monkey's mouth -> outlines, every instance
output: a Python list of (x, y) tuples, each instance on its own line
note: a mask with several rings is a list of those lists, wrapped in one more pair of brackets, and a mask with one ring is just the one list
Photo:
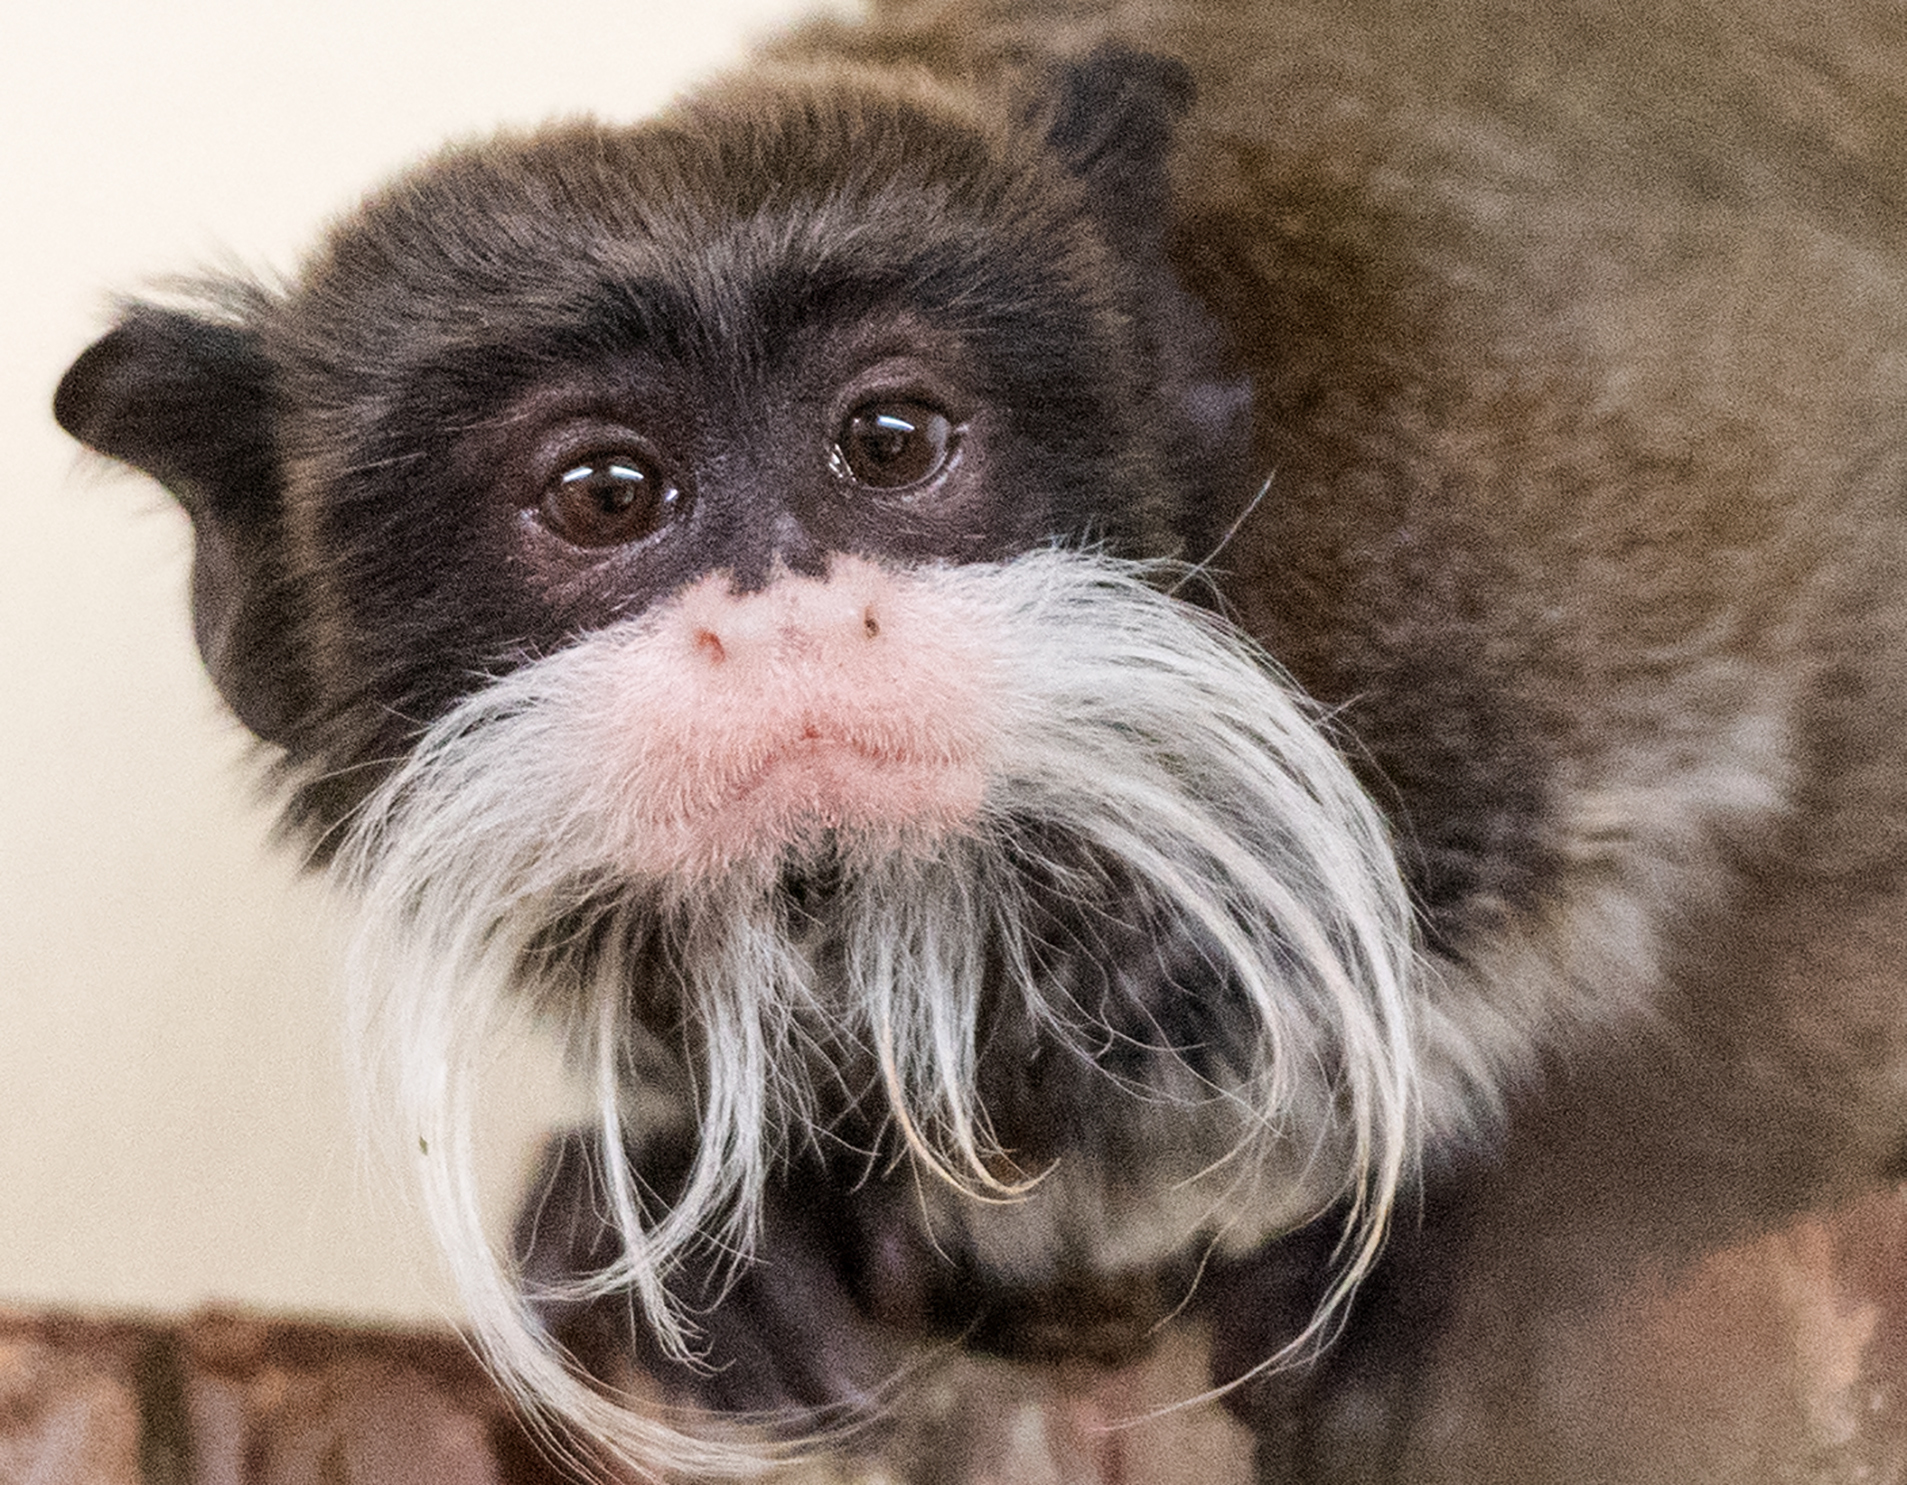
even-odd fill
[(680, 812), (654, 826), (686, 859), (699, 859), (705, 867), (775, 862), (811, 851), (827, 839), (858, 846), (891, 845), (933, 838), (966, 825), (977, 815), (985, 794), (984, 773), (972, 757), (935, 756), (854, 735), (851, 731), (809, 722), (793, 735), (750, 750), (750, 756), (710, 770), (698, 787), (683, 792)]
[(769, 748), (734, 784), (716, 809), (772, 807), (783, 799), (797, 801), (821, 818), (846, 818), (871, 812), (866, 790), (900, 781), (923, 791), (923, 805), (944, 792), (945, 775), (964, 770), (963, 761), (924, 756), (915, 751), (870, 742), (809, 724), (797, 735)]

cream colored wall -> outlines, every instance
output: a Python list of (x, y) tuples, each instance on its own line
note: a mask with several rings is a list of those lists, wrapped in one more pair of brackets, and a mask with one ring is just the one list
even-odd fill
[(49, 420), (47, 403), (60, 371), (101, 327), (110, 294), (176, 271), (227, 263), (286, 268), (317, 226), (375, 178), (446, 136), (583, 109), (624, 117), (647, 111), (795, 6), (778, 0), (11, 0), (0, 68), (0, 439), (6, 460), (0, 522), (0, 1301), (178, 1308), (212, 1299), (381, 1316), (432, 1315), (446, 1301), (413, 1215), (357, 1151), (340, 1074), (336, 953), (320, 892), (265, 843), (270, 811), (249, 800), (257, 770), (199, 671), (186, 624), (186, 523), (154, 486), (86, 465)]

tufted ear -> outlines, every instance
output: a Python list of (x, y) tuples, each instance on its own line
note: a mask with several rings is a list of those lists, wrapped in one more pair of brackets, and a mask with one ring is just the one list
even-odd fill
[(310, 690), (293, 656), (281, 538), (283, 483), (274, 445), (271, 369), (253, 330), (237, 322), (141, 304), (128, 309), (117, 326), (81, 354), (62, 378), (54, 398), (54, 416), (62, 428), (89, 447), (150, 474), (174, 494), (193, 519), (195, 543), (193, 598), (195, 636), (209, 672), (240, 720), (263, 739), (281, 742), (306, 707)]
[(1064, 66), (1054, 80), (1048, 141), (1051, 148), (1086, 184), (1094, 211), (1115, 244), (1130, 254), (1154, 246), (1163, 232), (1170, 206), (1169, 165), (1176, 126), (1193, 105), (1196, 88), (1189, 68), (1177, 59), (1108, 44)]

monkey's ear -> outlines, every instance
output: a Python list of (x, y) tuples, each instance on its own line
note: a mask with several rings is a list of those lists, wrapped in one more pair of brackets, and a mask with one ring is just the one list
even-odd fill
[(280, 532), (283, 482), (274, 444), (271, 370), (255, 332), (241, 323), (137, 304), (68, 368), (54, 396), (54, 416), (63, 429), (89, 447), (150, 474), (174, 494), (192, 518), (194, 533), (193, 606), (196, 641), (213, 679), (241, 721), (265, 740), (283, 742), (310, 695), (293, 653)]
[(1249, 377), (1230, 354), (1228, 336), (1213, 315), (1184, 289), (1167, 251), (1173, 213), (1170, 165), (1177, 127), (1195, 102), (1196, 86), (1190, 69), (1178, 59), (1107, 44), (1047, 75), (1046, 145), (1085, 186), (1089, 212), (1133, 280), (1133, 304), (1156, 355), (1153, 436), (1168, 458), (1170, 481), (1183, 495), (1175, 529), (1204, 556), (1219, 535), (1202, 528), (1208, 513), (1231, 510), (1250, 483), (1253, 390)]
[(1047, 144), (1086, 185), (1097, 216), (1119, 246), (1130, 252), (1153, 245), (1168, 219), (1169, 193), (1168, 165), (1176, 126), (1191, 107), (1197, 90), (1189, 68), (1177, 59), (1108, 44), (1062, 67), (1055, 81)]

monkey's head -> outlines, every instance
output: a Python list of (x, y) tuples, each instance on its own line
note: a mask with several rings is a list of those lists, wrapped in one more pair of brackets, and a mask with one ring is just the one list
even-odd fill
[(691, 1348), (666, 1284), (678, 1255), (705, 1241), (746, 1251), (763, 1184), (795, 1140), (832, 1139), (875, 1173), (909, 1161), (925, 1176), (935, 1240), (1028, 1284), (1075, 1264), (1117, 1273), (1209, 1241), (1248, 1243), (1348, 1201), (1366, 1260), (1409, 1150), (1412, 1060), (1403, 991), (1410, 923), (1382, 825), (1306, 707), (1248, 642), (1177, 594), (1164, 560), (1244, 501), (1246, 397), (1164, 257), (1171, 135), (1189, 88), (1175, 64), (1109, 51), (999, 97), (957, 93), (909, 73), (755, 74), (632, 129), (577, 123), (441, 154), (346, 218), (283, 294), (228, 286), (188, 309), (137, 305), (67, 373), (55, 410), (77, 438), (164, 481), (194, 519), (196, 628), (209, 670), (241, 719), (284, 754), (293, 822), (364, 896), (369, 981), (445, 1239), (494, 1354), (523, 1385), (639, 1454), (659, 1435), (601, 1409), (561, 1368), (472, 1223), (468, 1113), (485, 1030), (526, 1008), (555, 1020), (600, 1083), (609, 1150), (675, 1125), (699, 1151), (679, 1195), (660, 1210), (621, 1163), (605, 1174), (623, 1252), (603, 1284), (632, 1287), (667, 1344)]

